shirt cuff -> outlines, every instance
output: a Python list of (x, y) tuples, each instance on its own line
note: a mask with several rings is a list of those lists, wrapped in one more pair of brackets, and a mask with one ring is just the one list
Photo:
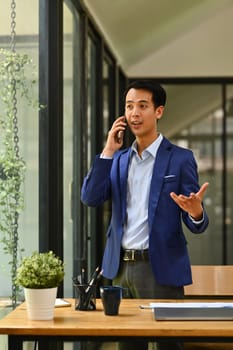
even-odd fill
[(203, 223), (204, 219), (204, 213), (203, 211), (203, 216), (201, 220), (195, 220), (190, 214), (189, 217), (194, 224), (198, 225), (202, 223)]
[(106, 156), (102, 154), (100, 154), (100, 158), (103, 159), (113, 159), (113, 157)]

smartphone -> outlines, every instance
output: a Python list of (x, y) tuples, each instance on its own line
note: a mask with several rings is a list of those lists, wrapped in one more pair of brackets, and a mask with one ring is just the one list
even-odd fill
[[(118, 132), (117, 135), (117, 139), (118, 143), (121, 143), (123, 140), (124, 135), (124, 131), (122, 130)], [(126, 122), (126, 117), (125, 120)]]
[(117, 134), (117, 142), (120, 143), (122, 142), (124, 134), (124, 131), (119, 131)]

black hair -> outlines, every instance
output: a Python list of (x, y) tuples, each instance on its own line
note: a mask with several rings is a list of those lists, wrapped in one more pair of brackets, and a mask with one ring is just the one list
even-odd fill
[(124, 104), (125, 102), (126, 96), (129, 90), (133, 88), (134, 89), (141, 89), (146, 90), (152, 93), (152, 100), (155, 106), (155, 107), (162, 106), (160, 105), (165, 106), (166, 102), (166, 92), (164, 88), (159, 84), (155, 82), (152, 80), (145, 80), (141, 79), (143, 80), (138, 80), (134, 81), (128, 85), (125, 91), (123, 96), (124, 100)]

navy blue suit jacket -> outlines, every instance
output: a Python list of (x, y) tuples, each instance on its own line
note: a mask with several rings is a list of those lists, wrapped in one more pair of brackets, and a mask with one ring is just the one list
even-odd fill
[[(204, 231), (208, 225), (208, 217), (204, 210), (204, 221), (200, 224), (195, 224), (186, 212), (182, 211), (170, 196), (170, 192), (174, 192), (180, 194), (188, 195), (199, 190), (197, 167), (192, 151), (177, 146), (173, 144), (164, 137), (158, 150), (154, 166), (150, 189), (148, 213), (149, 233), (149, 252), (152, 269), (158, 283), (162, 285), (181, 286), (192, 283), (190, 263), (187, 247), (187, 242), (182, 229), (182, 220), (192, 233), (200, 233)], [(128, 167), (130, 156), (130, 149), (125, 149), (116, 152), (113, 159), (102, 159), (98, 154), (95, 159), (93, 166), (85, 178), (81, 192), (81, 201), (87, 205), (95, 207), (100, 205), (109, 198), (112, 202), (112, 215), (110, 224), (107, 233), (107, 240), (102, 264), (103, 274), (106, 278), (113, 279), (117, 274), (119, 267), (121, 251), (121, 243), (123, 231), (123, 227), (126, 216), (126, 202)]]

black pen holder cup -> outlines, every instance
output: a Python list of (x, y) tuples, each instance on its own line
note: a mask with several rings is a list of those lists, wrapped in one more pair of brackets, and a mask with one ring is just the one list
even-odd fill
[(90, 311), (96, 310), (96, 285), (80, 284), (74, 284), (75, 294), (75, 310)]

